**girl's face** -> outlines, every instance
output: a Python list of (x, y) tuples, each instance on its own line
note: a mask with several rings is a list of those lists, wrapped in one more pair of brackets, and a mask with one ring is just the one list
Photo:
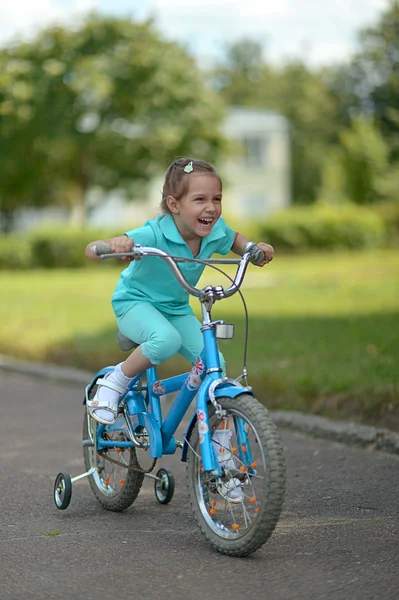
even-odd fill
[(218, 177), (212, 174), (206, 173), (192, 173), (188, 175), (188, 186), (187, 193), (179, 200), (169, 197), (168, 206), (173, 216), (180, 233), (185, 241), (206, 237), (210, 232), (222, 213), (222, 198), (221, 185)]

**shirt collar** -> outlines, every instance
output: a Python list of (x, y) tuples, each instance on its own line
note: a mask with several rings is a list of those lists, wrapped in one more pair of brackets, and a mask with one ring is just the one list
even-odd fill
[[(180, 244), (187, 245), (180, 233), (171, 214), (168, 213), (161, 217), (159, 224), (162, 232), (167, 239), (175, 243)], [(204, 237), (201, 244), (201, 252), (207, 244), (225, 236), (225, 234), (221, 222), (221, 218), (219, 218), (208, 236)]]
[(167, 213), (161, 217), (159, 224), (161, 230), (164, 236), (169, 240), (173, 242), (178, 244), (182, 244), (186, 245), (186, 243), (182, 237), (177, 227), (171, 214)]

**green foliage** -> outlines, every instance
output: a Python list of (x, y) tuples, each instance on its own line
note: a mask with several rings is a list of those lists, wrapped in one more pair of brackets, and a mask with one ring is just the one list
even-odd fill
[(88, 243), (98, 239), (106, 239), (118, 235), (118, 232), (111, 232), (87, 230), (63, 229), (52, 228), (47, 230), (45, 229), (35, 232), (28, 238), (31, 246), (32, 263), (32, 267), (39, 268), (72, 268), (89, 266), (90, 260), (85, 257), (85, 249)]
[(0, 182), (0, 210), (12, 211), (21, 205), (55, 201), (78, 208), (83, 222), (85, 214), (85, 198), (87, 190), (96, 185), (108, 190), (118, 188), (132, 191), (136, 182), (145, 183), (165, 168), (176, 155), (202, 154), (213, 161), (224, 144), (218, 127), (222, 114), (222, 106), (217, 96), (207, 89), (194, 59), (177, 43), (165, 41), (151, 22), (140, 23), (92, 14), (77, 28), (52, 27), (44, 30), (33, 40), (0, 51), (0, 124), (6, 135), (1, 146), (3, 176)]
[[(102, 230), (85, 230), (66, 228), (53, 227), (51, 228), (38, 230), (27, 236), (8, 234), (0, 238), (0, 270), (19, 269), (46, 268), (44, 269), (86, 267), (93, 263), (86, 258), (84, 252), (88, 243), (97, 240), (106, 239), (120, 234), (120, 231)], [(111, 261), (105, 261), (104, 265), (111, 266)]]
[(373, 203), (383, 199), (394, 199), (399, 183), (398, 169), (399, 151), (399, 0), (391, 0), (387, 9), (382, 12), (375, 25), (359, 32), (359, 52), (341, 68), (332, 67), (318, 70), (310, 70), (300, 61), (288, 63), (280, 67), (274, 67), (264, 59), (262, 45), (245, 39), (230, 47), (223, 63), (213, 73), (213, 84), (228, 104), (257, 107), (274, 110), (286, 116), (291, 125), (292, 147), (292, 180), (293, 202), (300, 204), (314, 202), (320, 195), (320, 187), (335, 200), (344, 199), (363, 204)]
[(33, 117), (34, 85), (32, 81), (28, 81), (31, 75), (30, 65), (14, 56), (12, 51), (1, 50), (0, 55), (0, 150), (2, 175), (0, 179), (0, 229), (7, 233), (12, 230), (14, 213), (19, 207), (34, 204), (39, 207), (49, 201), (48, 190), (44, 179), (45, 171), (45, 159), (47, 150), (40, 142), (40, 136), (36, 121)]
[(376, 212), (384, 222), (388, 235), (389, 242), (393, 245), (399, 246), (399, 197), (397, 200), (382, 202), (378, 204), (375, 208)]
[[(246, 221), (244, 229), (248, 238), (255, 241), (265, 240), (275, 246), (276, 251), (304, 251), (312, 249), (363, 248), (382, 246), (387, 242), (395, 244), (399, 243), (399, 202), (387, 202), (378, 204), (378, 211), (347, 204), (335, 207), (321, 203), (310, 207), (297, 207), (273, 214), (265, 221)], [(120, 234), (119, 230), (100, 230), (65, 228), (57, 226), (36, 231), (26, 237), (9, 234), (0, 238), (0, 270), (15, 269), (28, 269), (85, 268), (94, 264), (86, 258), (84, 253), (86, 245), (94, 240), (106, 239)], [(236, 230), (243, 229), (243, 222), (236, 222), (225, 215), (230, 225)], [(115, 261), (105, 261), (104, 265), (108, 267), (115, 265)]]
[(272, 110), (284, 115), (290, 122), (292, 146), (291, 159), (293, 201), (297, 203), (310, 203), (316, 199), (321, 180), (321, 172), (325, 154), (329, 146), (337, 140), (337, 134), (340, 124), (338, 117), (338, 103), (336, 98), (327, 86), (325, 72), (309, 70), (303, 62), (292, 62), (278, 68), (270, 65), (263, 58), (261, 44), (244, 39), (228, 49), (224, 63), (213, 71), (211, 79), (213, 85), (219, 92), (228, 105), (258, 107), (264, 110)]
[(8, 235), (3, 235), (0, 239), (0, 270), (7, 269), (26, 269), (32, 266), (31, 243), (19, 235), (14, 235), (10, 234)]
[(276, 249), (293, 250), (352, 248), (369, 248), (382, 246), (386, 240), (386, 231), (382, 219), (371, 210), (348, 204), (336, 207), (319, 204), (312, 207), (298, 207), (272, 215), (262, 226), (262, 239), (272, 244)]
[(389, 147), (390, 159), (395, 162), (399, 159), (399, 4), (398, 0), (390, 0), (388, 6), (381, 14), (376, 24), (363, 30), (359, 33), (359, 51), (353, 58), (349, 64), (341, 68), (332, 79), (332, 83), (341, 106), (341, 110), (344, 119), (349, 120), (349, 116), (355, 114), (363, 114), (374, 117)]
[(394, 189), (392, 178), (392, 168), (389, 163), (389, 149), (387, 144), (378, 129), (370, 118), (360, 117), (352, 120), (350, 128), (345, 129), (340, 132), (338, 145), (328, 152), (325, 158), (323, 177), (323, 183), (320, 193), (322, 198), (333, 203), (347, 199), (357, 204), (373, 204), (396, 193)]

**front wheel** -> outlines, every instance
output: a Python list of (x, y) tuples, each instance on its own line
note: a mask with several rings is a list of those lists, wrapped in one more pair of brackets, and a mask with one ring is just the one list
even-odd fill
[(234, 556), (247, 556), (261, 547), (268, 540), (276, 526), (284, 503), (286, 474), (283, 449), (278, 432), (266, 408), (250, 395), (245, 394), (235, 398), (218, 398), (225, 415), (221, 418), (216, 416), (213, 406), (209, 407), (210, 428), (213, 448), (222, 470), (222, 477), (215, 477), (203, 471), (201, 459), (200, 438), (197, 423), (191, 436), (187, 465), (187, 482), (191, 505), (196, 519), (202, 532), (213, 547), (222, 553)]

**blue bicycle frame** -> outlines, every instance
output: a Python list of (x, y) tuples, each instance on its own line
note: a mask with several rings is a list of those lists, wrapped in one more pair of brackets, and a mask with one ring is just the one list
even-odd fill
[[(146, 248), (136, 245), (131, 253), (112, 253), (108, 244), (98, 246), (96, 253), (104, 258), (131, 256), (135, 257), (150, 256), (158, 256), (168, 261), (171, 268), (181, 285), (192, 295), (200, 299), (202, 308), (204, 348), (190, 372), (163, 380), (158, 380), (155, 366), (145, 371), (147, 378), (147, 384), (144, 388), (141, 384), (143, 372), (134, 377), (125, 394), (121, 397), (119, 406), (123, 408), (123, 413), (113, 425), (99, 425), (97, 432), (97, 449), (134, 447), (149, 448), (150, 457), (155, 459), (175, 452), (178, 446), (182, 447), (182, 461), (186, 461), (190, 436), (198, 420), (200, 449), (203, 469), (221, 475), (221, 467), (214, 453), (211, 437), (208, 406), (213, 402), (217, 415), (219, 409), (217, 401), (218, 397), (234, 398), (242, 394), (252, 394), (251, 387), (244, 387), (236, 381), (222, 376), (217, 340), (217, 325), (221, 323), (212, 321), (210, 313), (214, 300), (228, 297), (238, 290), (243, 279), (249, 260), (259, 261), (264, 259), (264, 253), (252, 242), (248, 242), (244, 248), (244, 253), (240, 261), (221, 259), (212, 260), (211, 263), (233, 263), (239, 266), (232, 286), (227, 291), (219, 286), (214, 288), (210, 286), (203, 291), (192, 287), (182, 274), (175, 261), (189, 260), (181, 257), (172, 257), (160, 250), (153, 248)], [(239, 446), (238, 450), (241, 462), (249, 468), (252, 461), (251, 453), (247, 442), (247, 434), (240, 418), (234, 416), (234, 420)], [(192, 417), (185, 435), (183, 444), (177, 442), (173, 436), (196, 395), (196, 411)], [(173, 392), (179, 392), (167, 416), (163, 419), (160, 401), (160, 396)], [(125, 430), (130, 441), (120, 441), (104, 439), (103, 432)], [(86, 398), (98, 379), (115, 367), (107, 367), (98, 373), (86, 390)], [(143, 445), (137, 438), (144, 430), (149, 439), (149, 445)]]
[[(127, 426), (124, 416), (120, 416), (112, 426), (99, 425), (97, 432), (97, 450), (108, 448), (128, 448), (136, 445), (129, 441), (113, 441), (102, 438), (104, 431), (128, 430), (128, 434), (132, 431), (137, 431), (140, 427), (145, 429), (149, 438), (149, 454), (151, 458), (160, 458), (165, 454), (174, 454), (178, 446), (174, 435), (196, 394), (196, 411), (192, 417), (184, 437), (181, 460), (186, 461), (190, 437), (197, 420), (202, 422), (200, 441), (202, 464), (205, 471), (220, 472), (220, 467), (212, 447), (209, 421), (210, 385), (217, 380), (214, 392), (215, 399), (222, 396), (233, 398), (242, 394), (252, 394), (252, 389), (241, 385), (237, 382), (222, 377), (216, 334), (216, 324), (211, 321), (209, 315), (203, 306), (204, 321), (203, 328), (204, 349), (189, 372), (163, 380), (158, 380), (155, 366), (133, 378), (120, 402), (125, 408), (131, 427)], [(163, 421), (160, 396), (173, 392), (179, 392), (164, 420)], [(247, 450), (243, 451), (241, 446), (245, 448), (246, 431), (237, 424), (241, 439), (240, 450), (241, 460), (247, 464), (251, 464), (251, 457)], [(115, 368), (108, 367), (98, 372), (88, 388), (89, 391), (95, 384), (97, 379)], [(145, 372), (147, 377), (147, 385), (142, 387), (140, 380)]]

